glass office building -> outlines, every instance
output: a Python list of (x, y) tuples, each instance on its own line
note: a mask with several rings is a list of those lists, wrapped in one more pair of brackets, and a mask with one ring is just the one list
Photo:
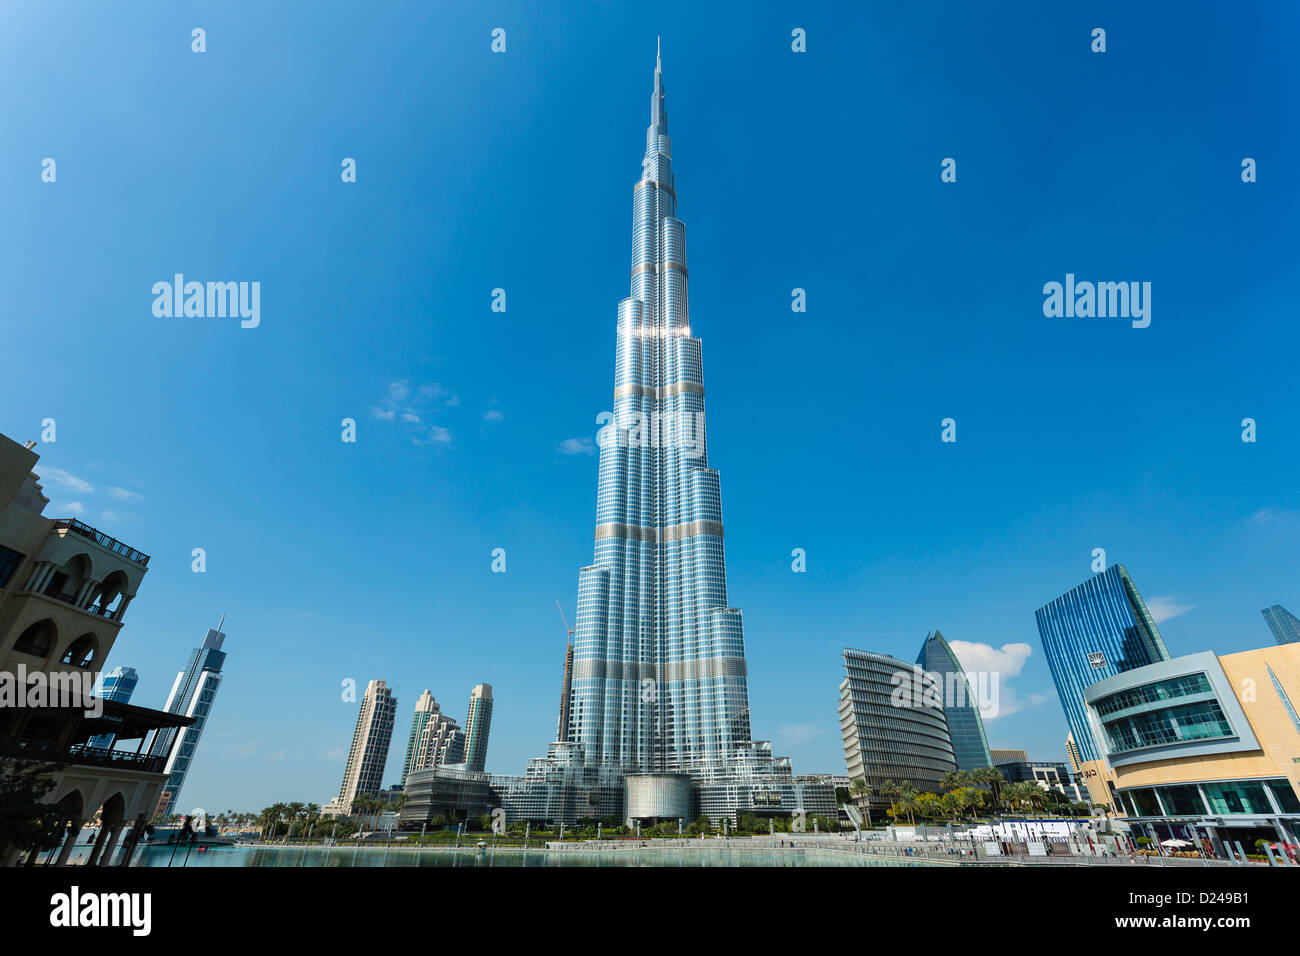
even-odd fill
[[(209, 629), (201, 646), (194, 649), (184, 670), (178, 674), (164, 708), (165, 712), (192, 717), (195, 721), (187, 727), (179, 729), (171, 728), (159, 731), (149, 750), (153, 756), (170, 756), (165, 769), (169, 776), (155, 817), (165, 820), (175, 809), (180, 792), (191, 765), (222, 679), (222, 669), (227, 654), (221, 649), (226, 635), (220, 631), (221, 623), (217, 629)], [(172, 748), (172, 741), (179, 732), (180, 738), (176, 746)]]
[(1077, 749), (1083, 761), (1098, 761), (1101, 751), (1087, 716), (1084, 690), (1104, 679), (1129, 670), (1169, 659), (1169, 654), (1148, 609), (1123, 565), (1113, 565), (1036, 611), (1036, 620), (1045, 655)]
[(1274, 605), (1261, 611), (1275, 640), (1279, 644), (1300, 643), (1300, 621), (1281, 605)]
[(890, 798), (882, 789), (886, 781), (910, 782), (917, 791), (939, 792), (942, 775), (958, 770), (943, 707), (941, 690), (933, 676), (918, 667), (887, 655), (845, 648), (842, 654), (845, 676), (840, 685), (839, 713), (847, 773), (851, 781), (862, 777), (873, 790), (872, 805), (887, 806)]
[(964, 670), (948, 642), (937, 629), (925, 638), (916, 663), (935, 678), (943, 693), (943, 709), (958, 770), (970, 770), (993, 766), (979, 707), (979, 701), (972, 692)]
[[(134, 668), (119, 666), (114, 668), (102, 677), (97, 696), (105, 700), (127, 703), (138, 683), (138, 674)], [(87, 747), (105, 749), (112, 748), (116, 737), (112, 734), (105, 734), (89, 738)]]

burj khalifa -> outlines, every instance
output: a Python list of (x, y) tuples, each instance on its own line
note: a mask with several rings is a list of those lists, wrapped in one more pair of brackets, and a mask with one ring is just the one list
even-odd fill
[(616, 764), (628, 772), (690, 772), (718, 762), (749, 741), (748, 696), (741, 611), (728, 607), (719, 475), (708, 464), (705, 436), (701, 340), (692, 334), (689, 311), (685, 224), (679, 219), (661, 61), (657, 55), (641, 179), (634, 185), (630, 295), (618, 304), (613, 411), (603, 417), (597, 498), (594, 563), (579, 573), (569, 734), (590, 761)]
[(689, 308), (685, 224), (679, 219), (661, 59), (657, 53), (641, 174), (634, 186), (630, 294), (617, 307), (613, 409), (602, 414), (593, 563), (579, 571), (572, 663), (561, 708), (560, 739), (549, 745), (547, 756), (530, 761), (525, 777), (499, 780), (491, 784), (510, 818), (570, 822), (582, 819), (660, 820), (708, 815), (714, 822), (749, 812), (787, 815), (835, 812), (834, 787), (796, 782), (788, 759), (773, 756), (769, 742), (751, 740), (746, 656), (741, 612), (728, 604), (719, 476), (708, 464), (701, 343), (693, 334)]

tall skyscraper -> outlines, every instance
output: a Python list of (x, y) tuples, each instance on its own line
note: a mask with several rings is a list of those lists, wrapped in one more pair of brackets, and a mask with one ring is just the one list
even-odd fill
[(1261, 611), (1275, 639), (1278, 644), (1300, 643), (1300, 620), (1278, 603)]
[(469, 770), (484, 771), (488, 748), (493, 702), (491, 684), (478, 684), (472, 691), (465, 723), (464, 740), (464, 762)]
[(661, 63), (657, 57), (641, 180), (634, 186), (631, 294), (618, 305), (613, 415), (601, 432), (594, 563), (579, 572), (570, 739), (583, 745), (588, 760), (615, 765), (626, 772), (693, 771), (724, 760), (750, 739), (746, 668), (741, 611), (728, 607), (718, 472), (708, 466), (705, 436), (701, 341), (692, 335), (688, 308), (685, 226), (676, 216), (677, 204)]
[(464, 733), (455, 720), (439, 712), (433, 716), (425, 723), (417, 745), (417, 752), (411, 771), (421, 770), (446, 764), (462, 764), (465, 759), (465, 740)]
[[(138, 682), (138, 675), (135, 669), (130, 667), (117, 666), (102, 676), (97, 696), (103, 699), (125, 703), (128, 702)], [(93, 748), (112, 749), (115, 739), (115, 734), (103, 734), (89, 739), (86, 745)]]
[(405, 785), (406, 777), (413, 769), (417, 769), (415, 763), (417, 759), (423, 730), (429, 719), (440, 713), (440, 707), (430, 691), (426, 688), (415, 704), (414, 714), (401, 776), (401, 785)]
[(831, 786), (795, 781), (788, 758), (773, 756), (769, 742), (751, 739), (742, 613), (728, 605), (718, 472), (709, 467), (705, 433), (701, 341), (692, 334), (688, 309), (685, 228), (678, 217), (661, 61), (657, 55), (640, 180), (634, 185), (630, 295), (618, 304), (612, 413), (602, 416), (593, 564), (580, 569), (570, 688), (561, 704), (560, 738), (501, 791), (503, 807), (511, 817), (569, 822), (592, 816), (644, 820), (708, 815), (713, 821), (746, 813), (822, 812), (817, 807), (835, 805)]
[(935, 677), (943, 693), (943, 709), (958, 770), (970, 770), (993, 766), (980, 711), (980, 701), (972, 692), (964, 670), (948, 642), (937, 629), (926, 637), (918, 656), (917, 664)]
[(891, 656), (845, 648), (843, 654), (845, 676), (840, 685), (839, 717), (849, 780), (864, 778), (874, 791), (873, 803), (889, 803), (889, 797), (881, 791), (886, 780), (899, 784), (908, 781), (919, 791), (939, 792), (942, 775), (958, 769), (942, 703), (942, 691), (933, 674)]
[(395, 722), (397, 701), (384, 680), (370, 680), (362, 701), (339, 795), (328, 807), (330, 813), (349, 813), (354, 799), (359, 796), (376, 796), (380, 791)]
[(1100, 681), (1131, 669), (1171, 659), (1153, 619), (1124, 566), (1113, 565), (1036, 611), (1036, 620), (1046, 659), (1062, 704), (1073, 741), (1083, 762), (1096, 761), (1102, 755), (1087, 714), (1084, 689)]
[(180, 737), (174, 749), (172, 743), (179, 730), (173, 728), (160, 730), (155, 737), (149, 753), (157, 755), (171, 754), (165, 769), (169, 776), (161, 796), (155, 817), (164, 820), (174, 812), (181, 789), (191, 765), (222, 678), (222, 670), (227, 654), (221, 649), (226, 635), (220, 630), (224, 622), (224, 615), (217, 629), (209, 629), (201, 646), (194, 649), (184, 670), (178, 674), (164, 707), (166, 712), (194, 718), (194, 723), (179, 731)]

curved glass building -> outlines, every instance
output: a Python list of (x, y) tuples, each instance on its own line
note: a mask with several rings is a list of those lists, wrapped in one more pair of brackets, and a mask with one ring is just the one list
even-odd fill
[(873, 804), (889, 804), (881, 786), (889, 779), (898, 784), (909, 781), (917, 791), (939, 792), (941, 776), (957, 769), (942, 702), (942, 690), (933, 675), (915, 666), (890, 656), (845, 648), (842, 655), (846, 675), (840, 685), (839, 714), (849, 780), (864, 778), (874, 791)]
[(926, 637), (916, 663), (933, 676), (942, 688), (944, 713), (958, 770), (973, 770), (993, 765), (979, 708), (980, 702), (972, 692), (964, 670), (948, 642), (937, 629)]

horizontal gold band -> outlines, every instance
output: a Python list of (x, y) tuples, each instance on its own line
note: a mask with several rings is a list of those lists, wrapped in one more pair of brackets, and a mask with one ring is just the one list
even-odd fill
[(619, 538), (657, 543), (663, 543), (706, 534), (723, 537), (723, 523), (715, 521), (702, 519), (695, 521), (673, 525), (663, 528), (646, 527), (616, 523), (604, 523), (596, 526), (595, 537), (597, 541), (610, 538)]

